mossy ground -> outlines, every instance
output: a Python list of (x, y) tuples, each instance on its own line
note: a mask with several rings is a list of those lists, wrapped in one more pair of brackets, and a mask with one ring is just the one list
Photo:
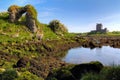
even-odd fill
[[(48, 26), (47, 24), (43, 24), (38, 22), (38, 30), (42, 30), (42, 31), (44, 35), (43, 39), (40, 41), (36, 38), (35, 37), (35, 33), (31, 33), (28, 28), (24, 25), (24, 15), (19, 22), (15, 23), (10, 23), (8, 20), (8, 13), (6, 12), (2, 12), (4, 13), (0, 13), (0, 52), (0, 69), (5, 71), (1, 72), (0, 74), (3, 75), (4, 73), (6, 71), (6, 73), (8, 69), (11, 69), (18, 72), (17, 75), (14, 80), (21, 80), (25, 79), (30, 80), (32, 76), (32, 80), (42, 80), (43, 77), (39, 75), (41, 74), (47, 76), (47, 75), (50, 69), (53, 69), (59, 67), (65, 63), (61, 63), (61, 62), (57, 57), (63, 56), (64, 51), (72, 47), (72, 45), (76, 45), (73, 43), (75, 42), (74, 38), (76, 34), (71, 33), (67, 33), (62, 36), (60, 35), (55, 34)], [(16, 68), (16, 64), (19, 59), (23, 57), (26, 57), (30, 59), (31, 63), (24, 68)], [(45, 72), (44, 71), (40, 72), (42, 71), (37, 67), (41, 66), (42, 70), (46, 69), (46, 70), (49, 70)], [(46, 65), (47, 66), (46, 68), (42, 65)], [(39, 59), (40, 57), (41, 61), (39, 63)], [(7, 77), (8, 76), (4, 76), (6, 80)], [(62, 53), (61, 51), (62, 49), (63, 51)], [(67, 44), (66, 45), (66, 46), (63, 45)], [(60, 50), (60, 53), (57, 52), (59, 52)], [(39, 64), (41, 65), (37, 65), (38, 64)], [(12, 72), (11, 70), (10, 73)], [(9, 75), (8, 72), (7, 74)], [(2, 79), (1, 76), (0, 78)], [(33, 63), (34, 61), (34, 65)]]

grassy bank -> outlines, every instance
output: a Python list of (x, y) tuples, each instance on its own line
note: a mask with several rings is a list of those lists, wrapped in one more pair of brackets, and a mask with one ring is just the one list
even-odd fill
[(75, 38), (76, 34), (72, 33), (65, 33), (60, 35), (55, 33), (49, 28), (48, 24), (39, 23), (38, 21), (37, 25), (38, 23), (38, 30), (42, 30), (42, 32), (44, 35), (43, 39), (41, 40), (39, 40), (35, 37), (36, 33), (31, 33), (29, 29), (25, 26), (24, 21), (24, 15), (19, 22), (15, 23), (10, 23), (8, 17), (8, 13), (4, 12), (2, 13), (0, 13), (0, 38), (1, 36), (0, 41), (0, 80), (42, 80), (46, 78), (49, 73), (49, 71), (54, 69), (59, 68), (63, 66), (65, 66), (67, 65), (58, 58), (60, 58), (64, 56), (67, 50), (73, 47), (76, 47), (80, 45), (76, 40)]
[(115, 66), (111, 67), (104, 67), (99, 74), (89, 73), (88, 73), (84, 75), (83, 76), (81, 80), (120, 80), (120, 66)]

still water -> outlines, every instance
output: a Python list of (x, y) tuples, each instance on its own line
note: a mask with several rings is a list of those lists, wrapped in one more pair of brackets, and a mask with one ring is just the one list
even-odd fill
[(118, 48), (113, 48), (109, 46), (104, 46), (101, 48), (96, 48), (92, 49), (88, 48), (84, 48), (82, 47), (70, 49), (67, 54), (63, 59), (64, 62), (65, 60), (65, 62), (74, 64), (87, 63), (93, 61), (98, 61), (102, 63), (104, 65), (110, 66), (115, 65), (120, 65), (120, 49)]

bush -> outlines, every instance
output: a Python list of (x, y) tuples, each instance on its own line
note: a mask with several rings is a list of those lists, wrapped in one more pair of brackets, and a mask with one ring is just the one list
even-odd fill
[(67, 33), (68, 32), (67, 28), (61, 23), (60, 22), (59, 20), (54, 20), (50, 22), (49, 25), (49, 26), (53, 32), (58, 33), (56, 34)]
[(120, 66), (116, 67), (109, 68), (105, 71), (107, 72), (103, 72), (107, 74), (105, 74), (105, 79), (108, 80), (120, 80)]
[(98, 74), (88, 73), (82, 76), (81, 80), (120, 80), (120, 66), (116, 66), (118, 67), (107, 67), (103, 68), (103, 70)]
[(0, 19), (2, 19), (7, 20), (9, 16), (10, 15), (6, 12), (1, 12), (0, 15)]
[(18, 77), (17, 72), (14, 70), (7, 70), (1, 74), (1, 79), (0, 80), (13, 80)]

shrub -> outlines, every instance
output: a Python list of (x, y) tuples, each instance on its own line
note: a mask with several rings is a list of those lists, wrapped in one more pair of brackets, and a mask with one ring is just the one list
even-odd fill
[(18, 77), (17, 72), (14, 70), (7, 70), (1, 74), (1, 79), (0, 80), (13, 80)]
[(1, 12), (0, 15), (0, 19), (2, 19), (7, 20), (9, 16), (8, 12)]
[(107, 73), (105, 75), (105, 79), (108, 80), (120, 80), (120, 66), (116, 67), (108, 68), (108, 69), (104, 71), (107, 71), (103, 73)]
[(67, 33), (68, 32), (67, 28), (61, 23), (60, 22), (59, 20), (52, 20), (49, 24), (49, 26), (53, 32), (58, 33), (56, 34)]
[(82, 76), (81, 80), (120, 80), (120, 66), (116, 66), (118, 67), (104, 67), (102, 71), (98, 74), (88, 73)]

